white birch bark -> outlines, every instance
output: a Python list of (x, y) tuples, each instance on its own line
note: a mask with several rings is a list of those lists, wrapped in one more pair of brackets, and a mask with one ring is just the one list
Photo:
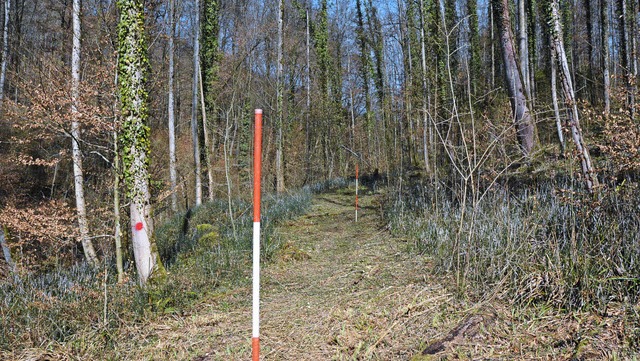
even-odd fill
[(72, 68), (71, 95), (72, 99), (71, 112), (72, 119), (71, 130), (73, 168), (76, 206), (76, 210), (78, 221), (79, 238), (82, 245), (86, 261), (93, 267), (97, 266), (98, 261), (96, 253), (92, 243), (89, 237), (89, 233), (85, 201), (84, 190), (82, 155), (80, 147), (80, 138), (81, 136), (77, 105), (79, 96), (80, 68), (81, 41), (80, 4), (80, 0), (73, 0), (73, 34), (72, 57)]

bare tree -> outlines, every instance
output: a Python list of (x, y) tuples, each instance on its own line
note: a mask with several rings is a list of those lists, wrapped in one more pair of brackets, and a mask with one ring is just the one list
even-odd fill
[(80, 239), (87, 262), (94, 267), (98, 265), (98, 259), (92, 243), (89, 237), (89, 233), (84, 192), (84, 180), (82, 158), (82, 153), (80, 147), (81, 136), (78, 108), (80, 73), (81, 33), (80, 12), (81, 14), (80, 0), (73, 0), (73, 35), (71, 80), (71, 99), (72, 97), (71, 112), (72, 119), (71, 128), (72, 153), (74, 177), (75, 197)]
[(610, 73), (609, 62), (610, 48), (609, 39), (610, 35), (609, 30), (610, 25), (609, 18), (610, 0), (602, 0), (601, 12), (602, 42), (602, 56), (603, 76), (604, 92), (603, 90), (604, 106), (604, 115), (606, 119), (610, 113), (610, 92), (611, 88), (610, 83)]
[(529, 62), (528, 47), (527, 26), (525, 4), (525, 0), (518, 0), (518, 37), (519, 45), (520, 67), (522, 75), (522, 80), (527, 98), (531, 99), (531, 88), (529, 72)]
[(425, 171), (430, 174), (429, 157), (427, 135), (427, 128), (431, 126), (428, 120), (428, 100), (427, 77), (426, 45), (425, 26), (425, 7), (424, 0), (420, 0), (420, 32), (421, 54), (421, 79), (422, 101), (423, 106), (421, 111), (422, 115), (423, 132), (422, 137), (423, 153), (423, 157), (425, 165)]
[(284, 90), (283, 67), (283, 28), (284, 6), (284, 0), (278, 0), (278, 15), (277, 19), (278, 25), (277, 54), (276, 95), (277, 99), (276, 110), (276, 157), (275, 161), (276, 183), (276, 191), (282, 194), (285, 190), (284, 177), (283, 154), (283, 94)]
[(564, 47), (562, 27), (560, 22), (559, 7), (558, 0), (552, 0), (550, 4), (551, 45), (556, 58), (559, 63), (559, 70), (560, 80), (566, 104), (569, 110), (569, 123), (573, 140), (576, 146), (581, 165), (582, 172), (586, 182), (587, 188), (591, 193), (598, 185), (598, 181), (593, 167), (591, 161), (589, 151), (584, 141), (579, 120), (579, 116), (572, 80), (570, 76), (570, 71)]
[(198, 85), (200, 69), (199, 57), (200, 39), (199, 40), (200, 32), (199, 20), (200, 18), (200, 1), (196, 0), (194, 5), (195, 9), (194, 24), (193, 29), (195, 33), (194, 35), (193, 56), (193, 72), (192, 95), (192, 105), (191, 124), (194, 160), (195, 184), (195, 205), (198, 206), (202, 204), (202, 188), (201, 161), (197, 118), (198, 106)]
[(557, 57), (556, 53), (552, 51), (551, 58), (551, 89), (552, 103), (554, 111), (554, 116), (556, 124), (556, 128), (561, 151), (564, 155), (565, 149), (565, 144), (559, 108), (558, 102), (557, 85)]
[(169, 52), (168, 107), (169, 149), (169, 167), (170, 179), (171, 201), (171, 207), (174, 212), (178, 211), (177, 194), (177, 182), (176, 159), (175, 129), (174, 90), (174, 47), (175, 25), (175, 0), (169, 0), (170, 9), (169, 14), (170, 22), (168, 52)]
[(9, 49), (8, 45), (10, 12), (11, 5), (11, 0), (5, 0), (4, 5), (4, 18), (3, 35), (2, 58), (0, 68), (0, 107), (2, 106), (2, 102), (4, 98), (4, 88), (6, 79), (6, 75), (7, 59), (9, 55)]
[(504, 64), (505, 77), (506, 85), (510, 99), (517, 135), (521, 149), (525, 155), (529, 155), (534, 146), (534, 136), (535, 130), (529, 109), (528, 110), (527, 99), (523, 87), (523, 83), (516, 60), (516, 55), (513, 37), (511, 30), (511, 23), (509, 11), (508, 0), (491, 0), (497, 22)]

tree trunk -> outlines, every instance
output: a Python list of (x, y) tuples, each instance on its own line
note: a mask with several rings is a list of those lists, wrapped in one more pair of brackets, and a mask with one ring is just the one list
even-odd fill
[(280, 194), (285, 191), (284, 175), (283, 156), (283, 93), (284, 89), (283, 66), (283, 28), (284, 6), (284, 0), (279, 0), (278, 5), (278, 15), (277, 20), (278, 24), (277, 45), (277, 62), (276, 85), (276, 155), (275, 159), (276, 185), (276, 191)]
[(114, 221), (114, 236), (116, 260), (116, 266), (118, 277), (118, 283), (122, 283), (124, 279), (123, 257), (122, 246), (121, 220), (120, 209), (120, 156), (118, 144), (118, 134), (114, 127), (113, 135), (114, 145), (114, 195), (113, 199)]
[(217, 79), (217, 71), (219, 52), (219, 0), (204, 0), (203, 5), (202, 23), (200, 27), (201, 31), (200, 58), (200, 85), (202, 108), (202, 121), (204, 140), (204, 157), (208, 180), (208, 200), (213, 202), (214, 196), (213, 157), (214, 147), (216, 143), (216, 138), (215, 133), (210, 132), (211, 126), (218, 127), (216, 105), (214, 101), (214, 94), (213, 86)]
[(575, 95), (567, 59), (564, 47), (562, 29), (560, 21), (558, 0), (551, 0), (550, 9), (551, 40), (552, 50), (555, 54), (559, 63), (559, 70), (560, 80), (566, 104), (569, 110), (569, 125), (571, 129), (571, 133), (580, 159), (582, 172), (586, 182), (587, 188), (591, 193), (598, 185), (598, 181), (591, 163), (590, 155), (588, 149), (585, 144), (580, 126), (579, 117)]
[(637, 90), (638, 61), (637, 54), (637, 22), (639, 15), (637, 2), (633, 1), (630, 4), (631, 8), (629, 15), (629, 24), (628, 28), (629, 32), (629, 48), (630, 52), (629, 57), (629, 73), (629, 82), (630, 89), (629, 94), (630, 108), (630, 112), (632, 120), (635, 119), (636, 111), (635, 97)]
[(495, 13), (492, 2), (489, 3), (490, 21), (490, 35), (491, 57), (491, 69), (490, 86), (490, 90), (493, 90), (495, 87), (496, 70), (495, 43), (495, 28), (494, 15)]
[(197, 119), (198, 107), (198, 86), (200, 67), (199, 57), (200, 39), (199, 41), (200, 31), (199, 21), (200, 15), (200, 0), (195, 0), (195, 11), (194, 24), (193, 28), (195, 32), (194, 38), (193, 55), (193, 72), (192, 95), (192, 104), (191, 125), (194, 160), (195, 184), (195, 205), (198, 206), (202, 204), (202, 177), (201, 162), (198, 125)]
[(145, 86), (148, 72), (147, 48), (144, 30), (144, 12), (141, 0), (120, 0), (118, 4), (120, 18), (118, 26), (119, 76), (119, 90), (123, 120), (122, 131), (124, 172), (130, 203), (130, 222), (134, 255), (140, 283), (144, 285), (151, 278), (163, 277), (166, 273), (160, 259), (155, 241), (153, 223), (151, 212), (148, 165), (150, 146), (150, 130), (148, 124), (148, 93)]
[[(119, 136), (118, 132), (119, 124), (119, 111), (118, 113), (119, 102), (117, 96), (113, 105), (114, 122), (113, 123), (113, 150), (114, 154), (113, 167), (114, 184), (113, 188), (114, 232), (114, 239), (116, 259), (116, 266), (118, 277), (118, 283), (122, 283), (124, 279), (123, 254), (122, 249), (121, 216), (120, 211), (120, 190), (121, 168), (120, 164), (121, 156), (119, 144)], [(117, 89), (119, 80), (119, 70), (116, 68), (114, 80), (115, 86)]]
[[(209, 132), (209, 124), (207, 115), (210, 114), (209, 109), (206, 104), (205, 95), (204, 83), (202, 75), (202, 71), (198, 71), (199, 81), (200, 101), (201, 107), (202, 125), (204, 146), (205, 166), (207, 172), (208, 186), (208, 197), (209, 201), (213, 201), (214, 197), (214, 184), (212, 160), (213, 145), (212, 144), (212, 138)], [(202, 65), (202, 60), (200, 64)]]
[(72, 122), (71, 126), (72, 152), (76, 206), (79, 230), (79, 236), (83, 249), (86, 261), (93, 267), (97, 267), (98, 259), (94, 247), (89, 237), (89, 233), (85, 202), (84, 193), (84, 182), (82, 160), (82, 153), (80, 147), (80, 124), (78, 120), (79, 113), (77, 108), (79, 95), (80, 69), (81, 40), (80, 7), (80, 0), (73, 0), (73, 35), (72, 58), (72, 70), (71, 93), (72, 101), (71, 110)]
[(556, 54), (552, 50), (551, 71), (551, 91), (555, 122), (556, 122), (556, 128), (562, 155), (565, 153), (565, 144), (562, 127), (562, 123), (559, 110), (557, 91), (557, 58)]
[(367, 143), (369, 150), (371, 147), (371, 134), (372, 126), (371, 117), (372, 109), (370, 91), (370, 75), (371, 67), (369, 50), (367, 37), (366, 37), (364, 25), (364, 18), (362, 10), (362, 6), (360, 0), (356, 0), (356, 13), (357, 17), (356, 32), (356, 38), (360, 52), (360, 73), (362, 78), (363, 90), (365, 101), (365, 127), (367, 135)]
[(537, 65), (536, 67), (537, 52), (537, 46), (536, 25), (539, 20), (537, 17), (535, 0), (529, 0), (526, 14), (528, 26), (528, 32), (527, 36), (528, 42), (528, 60), (529, 68), (528, 72), (529, 76), (530, 100), (530, 105), (534, 108), (536, 96), (536, 87), (535, 76)]
[(305, 78), (306, 88), (306, 104), (305, 131), (306, 153), (305, 157), (306, 159), (306, 164), (305, 185), (311, 174), (311, 126), (310, 122), (311, 104), (311, 78), (310, 51), (311, 47), (310, 24), (309, 10), (306, 10), (306, 71)]
[[(596, 57), (594, 42), (595, 37), (593, 35), (593, 25), (594, 9), (591, 9), (591, 0), (583, 0), (583, 4), (585, 11), (586, 28), (587, 36), (587, 48), (588, 56), (587, 77), (587, 81), (591, 83), (595, 81), (594, 75), (594, 65)], [(591, 89), (587, 90), (590, 101), (594, 104), (594, 93)]]
[(16, 271), (15, 264), (11, 256), (10, 249), (7, 243), (7, 228), (0, 226), (2, 232), (0, 232), (0, 248), (2, 248), (4, 259), (12, 275), (16, 276)]
[(4, 90), (6, 78), (6, 74), (7, 60), (9, 53), (8, 41), (9, 33), (10, 8), (11, 0), (5, 0), (4, 5), (4, 12), (5, 10), (4, 18), (3, 35), (2, 58), (0, 66), (0, 110), (3, 102), (4, 94)]
[(610, 52), (609, 37), (609, 18), (610, 0), (602, 0), (603, 2), (601, 9), (602, 39), (602, 55), (603, 77), (603, 81), (604, 87), (603, 91), (604, 105), (604, 114), (605, 118), (608, 118), (610, 111), (610, 77), (609, 56)]
[(633, 109), (635, 100), (633, 88), (632, 84), (634, 80), (632, 78), (632, 62), (631, 58), (632, 52), (630, 48), (632, 43), (629, 31), (629, 21), (628, 17), (627, 4), (626, 0), (618, 0), (619, 21), (620, 49), (620, 57), (623, 65), (622, 70), (624, 74), (626, 99), (626, 105), (629, 110), (629, 114), (633, 120), (634, 113)]
[(480, 32), (477, 13), (477, 0), (467, 0), (467, 4), (469, 21), (469, 30), (470, 62), (470, 67), (468, 76), (471, 77), (470, 81), (472, 90), (472, 94), (477, 95), (478, 93), (477, 89), (478, 79), (480, 79), (482, 72), (481, 65)]
[(427, 128), (431, 127), (428, 118), (428, 100), (427, 77), (426, 45), (425, 26), (426, 28), (425, 15), (425, 9), (424, 0), (420, 0), (420, 26), (421, 48), (421, 74), (422, 106), (423, 104), (422, 113), (423, 130), (422, 135), (423, 139), (423, 157), (425, 165), (425, 172), (430, 174), (430, 167), (428, 147), (427, 136)]
[(170, 6), (169, 15), (170, 19), (169, 42), (168, 47), (169, 57), (168, 112), (169, 148), (169, 165), (170, 179), (171, 201), (171, 208), (173, 212), (178, 212), (177, 191), (177, 181), (176, 158), (175, 129), (174, 90), (174, 47), (175, 25), (175, 0), (169, 0)]
[(527, 103), (527, 99), (523, 87), (523, 82), (521, 78), (516, 59), (515, 47), (511, 30), (511, 23), (508, 5), (508, 0), (492, 0), (492, 4), (494, 9), (498, 27), (504, 65), (506, 85), (510, 99), (518, 139), (521, 149), (525, 156), (528, 156), (534, 147), (534, 136), (535, 130)]
[(525, 0), (518, 0), (518, 34), (519, 46), (520, 66), (525, 93), (528, 99), (531, 99), (531, 91), (529, 71), (528, 43), (527, 32), (527, 26), (525, 6)]

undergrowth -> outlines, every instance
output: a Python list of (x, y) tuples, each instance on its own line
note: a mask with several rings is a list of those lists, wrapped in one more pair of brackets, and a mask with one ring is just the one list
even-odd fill
[[(119, 339), (126, 338), (123, 334), (125, 327), (146, 322), (160, 315), (183, 312), (206, 295), (222, 292), (246, 282), (246, 272), (250, 264), (252, 232), (252, 207), (250, 203), (237, 198), (232, 203), (233, 220), (229, 216), (229, 208), (226, 202), (216, 201), (175, 216), (156, 229), (159, 253), (169, 272), (165, 281), (143, 287), (138, 286), (132, 265), (127, 266), (128, 277), (125, 283), (117, 284), (113, 262), (107, 262), (107, 266), (95, 271), (84, 264), (43, 274), (22, 275), (21, 280), (0, 282), (0, 351), (14, 351), (55, 343), (65, 343), (77, 354), (93, 354), (107, 350), (114, 350)], [(310, 204), (312, 193), (321, 192), (345, 184), (346, 180), (333, 180), (278, 197), (267, 195), (263, 198), (262, 215), (262, 258), (269, 261), (282, 245), (273, 230), (278, 223), (304, 213)]]
[(481, 197), (470, 195), (465, 204), (443, 191), (445, 185), (415, 184), (401, 191), (389, 192), (386, 216), (394, 233), (410, 240), (417, 251), (432, 256), (437, 273), (454, 275), (459, 291), (472, 290), (479, 298), (494, 294), (514, 304), (525, 305), (536, 303), (550, 304), (565, 310), (592, 309), (604, 315), (612, 307), (625, 309), (628, 316), (627, 341), (636, 340), (640, 329), (639, 317), (640, 265), (640, 190), (635, 183), (623, 183), (606, 190), (596, 196), (551, 181), (533, 188), (520, 187), (517, 191), (496, 185)]

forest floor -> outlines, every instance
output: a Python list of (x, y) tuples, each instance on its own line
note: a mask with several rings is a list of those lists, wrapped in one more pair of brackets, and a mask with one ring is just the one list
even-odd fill
[[(475, 300), (455, 294), (452, 278), (431, 276), (429, 258), (410, 252), (409, 241), (392, 237), (387, 229), (381, 226), (379, 195), (362, 196), (358, 222), (354, 222), (353, 191), (343, 191), (315, 196), (310, 212), (279, 227), (275, 236), (280, 237), (284, 247), (273, 261), (265, 266), (262, 272), (261, 327), (262, 360), (391, 360), (514, 359), (569, 360), (615, 358), (615, 326), (586, 314), (555, 312), (545, 307), (530, 307), (519, 311), (508, 305), (503, 305), (490, 294)], [(130, 359), (250, 360), (251, 292), (248, 272), (246, 282), (209, 297), (187, 315), (167, 317), (129, 341), (138, 346)]]

